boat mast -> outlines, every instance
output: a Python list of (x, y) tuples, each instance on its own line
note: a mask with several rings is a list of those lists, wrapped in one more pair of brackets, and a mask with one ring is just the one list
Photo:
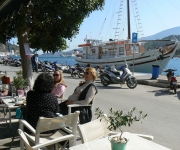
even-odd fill
[(131, 39), (130, 30), (130, 13), (129, 4), (129, 0), (127, 0), (127, 19), (128, 31), (128, 35), (127, 39)]

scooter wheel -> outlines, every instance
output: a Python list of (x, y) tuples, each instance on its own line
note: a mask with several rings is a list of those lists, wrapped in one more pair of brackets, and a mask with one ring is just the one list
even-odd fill
[(137, 80), (134, 78), (132, 78), (126, 81), (127, 85), (130, 89), (134, 89), (137, 85)]
[(109, 85), (109, 81), (108, 83), (102, 76), (101, 81), (101, 82), (104, 86), (108, 86)]
[(77, 77), (77, 74), (73, 72), (71, 75), (74, 79), (75, 78)]
[(78, 75), (79, 78), (84, 78), (84, 72), (79, 72)]

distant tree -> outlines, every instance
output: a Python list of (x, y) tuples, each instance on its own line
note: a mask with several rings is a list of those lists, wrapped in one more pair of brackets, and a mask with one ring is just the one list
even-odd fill
[(31, 0), (27, 6), (22, 6), (19, 12), (14, 12), (13, 16), (9, 16), (1, 22), (0, 27), (0, 42), (4, 43), (12, 38), (17, 37), (18, 39), (18, 43), (20, 47), (20, 53), (22, 60), (23, 78), (29, 78), (30, 83), (32, 84), (32, 78), (31, 59), (26, 57), (25, 52), (24, 43), (29, 43), (30, 47), (33, 48), (42, 49), (44, 53), (48, 51), (53, 52), (66, 49), (67, 45), (65, 39), (70, 39), (77, 34), (78, 34), (79, 28), (84, 19), (89, 16), (90, 13), (96, 10), (102, 10), (105, 0)]

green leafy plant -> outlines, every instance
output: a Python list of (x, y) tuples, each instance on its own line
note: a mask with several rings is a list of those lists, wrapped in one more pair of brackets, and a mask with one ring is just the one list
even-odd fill
[(122, 126), (126, 126), (128, 125), (130, 127), (132, 123), (136, 121), (140, 121), (140, 120), (145, 118), (147, 115), (148, 114), (143, 115), (142, 111), (139, 111), (137, 115), (132, 115), (135, 113), (136, 109), (134, 106), (130, 111), (125, 114), (123, 113), (124, 112), (119, 110), (115, 111), (114, 109), (110, 108), (109, 110), (109, 114), (107, 115), (105, 115), (103, 111), (102, 111), (99, 107), (95, 109), (95, 115), (97, 115), (97, 118), (100, 118), (100, 121), (104, 120), (109, 123), (108, 129), (111, 131), (121, 130), (119, 131), (121, 132), (120, 136), (116, 137), (115, 137), (111, 140), (117, 141), (115, 142), (126, 143), (127, 141), (127, 139), (122, 137), (123, 132), (122, 130)]
[(22, 89), (26, 86), (28, 85), (28, 79), (24, 79), (23, 77), (22, 70), (18, 71), (16, 73), (17, 76), (14, 77), (14, 81), (13, 82), (17, 89)]

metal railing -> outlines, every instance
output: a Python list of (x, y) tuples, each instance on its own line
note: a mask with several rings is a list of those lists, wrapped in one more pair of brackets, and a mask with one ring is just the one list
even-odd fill
[(100, 55), (96, 54), (84, 54), (80, 56), (75, 56), (77, 57), (81, 57), (83, 59), (105, 59), (114, 58), (118, 58), (126, 55), (120, 55), (116, 53), (112, 53), (110, 54), (98, 54)]

